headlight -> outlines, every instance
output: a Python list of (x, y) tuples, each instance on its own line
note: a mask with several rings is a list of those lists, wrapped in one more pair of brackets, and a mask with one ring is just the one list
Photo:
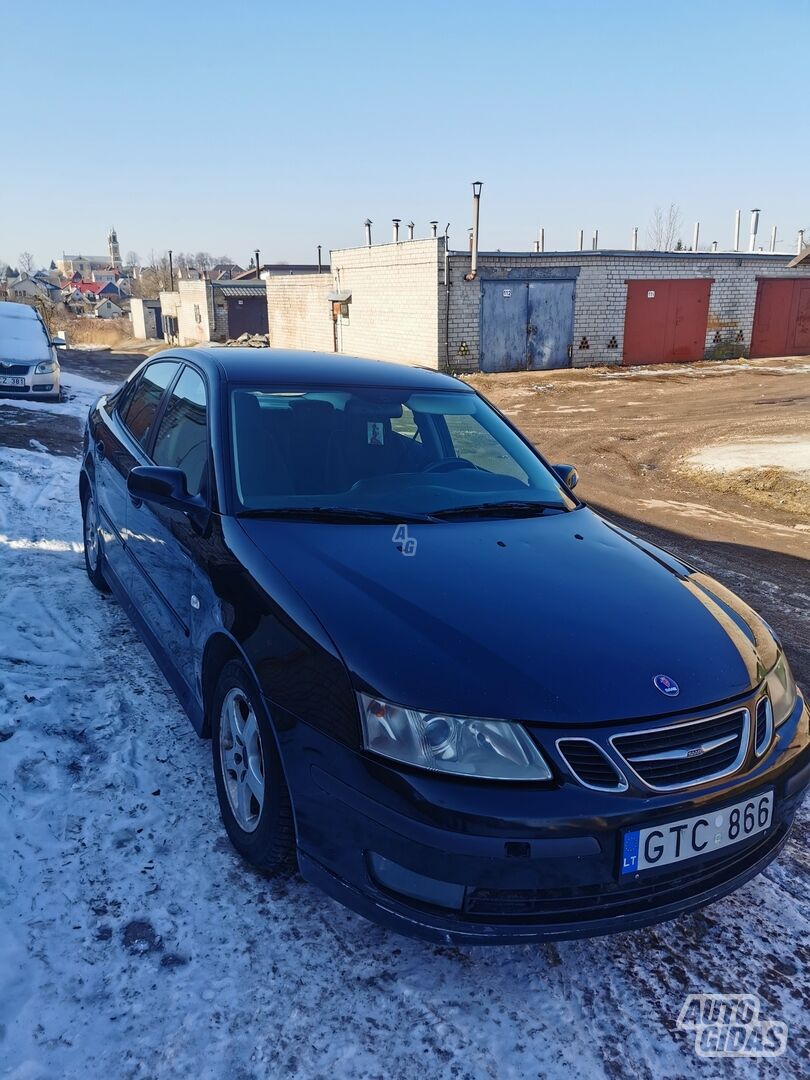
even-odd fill
[(787, 720), (791, 714), (795, 705), (797, 694), (796, 685), (786, 658), (782, 652), (766, 681), (768, 692), (771, 702), (775, 727), (779, 726)]
[(422, 712), (390, 704), (359, 693), (365, 748), (389, 758), (436, 772), (486, 779), (529, 781), (546, 781), (553, 775), (540, 752), (524, 728), (519, 723)]
[(56, 369), (56, 362), (53, 360), (49, 360), (39, 363), (35, 368), (35, 374), (44, 374), (54, 372)]

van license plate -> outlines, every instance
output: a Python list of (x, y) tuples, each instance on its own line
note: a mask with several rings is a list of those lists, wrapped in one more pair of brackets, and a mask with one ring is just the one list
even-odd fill
[(621, 876), (710, 854), (769, 830), (773, 812), (773, 789), (727, 807), (670, 823), (625, 832), (623, 838)]

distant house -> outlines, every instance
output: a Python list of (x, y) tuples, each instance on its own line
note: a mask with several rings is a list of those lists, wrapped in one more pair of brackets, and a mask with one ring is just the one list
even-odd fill
[(96, 304), (94, 312), (95, 317), (105, 319), (122, 317), (124, 313), (123, 308), (109, 298), (104, 298)]
[(21, 277), (14, 281), (9, 283), (8, 289), (9, 299), (16, 302), (30, 303), (40, 300), (50, 300), (50, 292), (45, 283), (35, 277), (26, 276)]
[(73, 314), (79, 316), (93, 314), (94, 312), (96, 300), (93, 294), (82, 293), (78, 288), (69, 289), (63, 290), (64, 302), (67, 309)]
[(229, 263), (218, 263), (208, 272), (209, 279), (213, 281), (222, 280), (231, 280), (244, 273), (244, 269), (237, 264)]

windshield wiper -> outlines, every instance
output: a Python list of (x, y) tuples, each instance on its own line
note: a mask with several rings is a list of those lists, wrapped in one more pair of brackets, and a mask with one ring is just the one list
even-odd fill
[(566, 512), (566, 506), (557, 503), (523, 500), (512, 500), (500, 502), (487, 502), (435, 510), (430, 513), (433, 518), (445, 519), (468, 516), (501, 516), (505, 517), (518, 516), (535, 516), (551, 510), (562, 512)]
[(431, 516), (407, 512), (398, 513), (360, 508), (342, 507), (304, 507), (287, 506), (283, 507), (251, 508), (238, 512), (236, 518), (284, 518), (324, 522), (345, 523), (362, 522), (400, 524), (427, 523), (431, 521)]

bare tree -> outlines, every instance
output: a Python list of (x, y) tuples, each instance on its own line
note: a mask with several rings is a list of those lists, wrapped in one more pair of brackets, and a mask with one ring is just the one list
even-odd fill
[(149, 265), (142, 268), (139, 278), (133, 282), (133, 290), (132, 295), (143, 299), (157, 299), (160, 292), (170, 290), (172, 284), (168, 254), (165, 252), (158, 256), (153, 250), (150, 254)]
[(214, 259), (210, 253), (205, 251), (199, 251), (193, 257), (194, 265), (199, 271), (210, 270), (214, 264)]
[(126, 253), (125, 265), (130, 266), (139, 266), (139, 256), (137, 252), (131, 250)]
[(6, 279), (8, 272), (10, 268), (8, 263), (4, 260), (0, 258), (0, 280)]
[(19, 266), (25, 274), (32, 274), (35, 266), (34, 256), (29, 251), (23, 251), (18, 257)]
[(647, 230), (650, 247), (654, 250), (668, 251), (674, 248), (682, 222), (680, 206), (672, 202), (667, 209), (657, 206), (654, 211)]

